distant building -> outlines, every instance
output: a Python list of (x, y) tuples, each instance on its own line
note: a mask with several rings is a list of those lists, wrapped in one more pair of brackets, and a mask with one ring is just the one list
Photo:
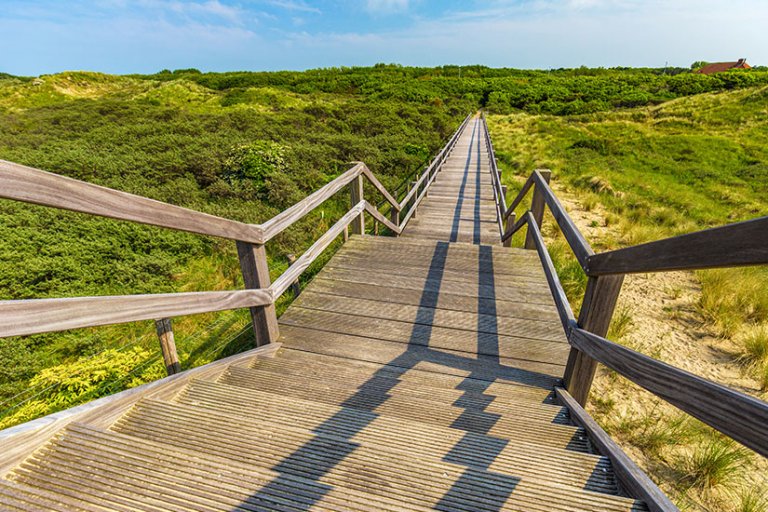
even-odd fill
[(707, 64), (695, 72), (708, 75), (710, 74), (727, 71), (735, 69), (749, 69), (752, 67), (747, 63), (745, 58), (742, 58), (735, 62), (724, 62)]

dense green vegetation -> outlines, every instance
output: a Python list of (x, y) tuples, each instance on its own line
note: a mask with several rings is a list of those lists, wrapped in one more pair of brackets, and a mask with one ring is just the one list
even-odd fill
[[(768, 72), (756, 69), (703, 77), (683, 69), (572, 69), (537, 71), (470, 67), (410, 68), (393, 65), (270, 73), (201, 73), (195, 70), (164, 71), (153, 75), (113, 76), (84, 72), (70, 72), (33, 79), (0, 74), (0, 158), (242, 221), (262, 222), (344, 171), (353, 160), (363, 160), (391, 190), (432, 155), (467, 113), (480, 107), (510, 117), (496, 118), (494, 130), (514, 130), (514, 143), (503, 147), (504, 165), (525, 176), (535, 165), (548, 164), (573, 186), (589, 191), (614, 208), (616, 218), (638, 219), (649, 211), (659, 221), (621, 242), (627, 243), (697, 226), (722, 223), (738, 207), (740, 219), (764, 211), (766, 140), (754, 115), (763, 109)], [(242, 286), (232, 242), (3, 201), (0, 206), (0, 298), (7, 299), (225, 289)], [(9, 339), (0, 344), (0, 428), (161, 376), (163, 372), (150, 321), (136, 324)], [(250, 343), (245, 311), (180, 318), (174, 323), (183, 367), (190, 367), (242, 349)], [(278, 275), (287, 265), (287, 253), (300, 253), (342, 213), (349, 198), (343, 194), (267, 245), (272, 269)], [(696, 94), (735, 90), (745, 105), (732, 105), (727, 122), (718, 117), (717, 93), (695, 110), (674, 99)], [(718, 191), (712, 184), (722, 178), (727, 187)], [(651, 128), (661, 135), (648, 137)]]

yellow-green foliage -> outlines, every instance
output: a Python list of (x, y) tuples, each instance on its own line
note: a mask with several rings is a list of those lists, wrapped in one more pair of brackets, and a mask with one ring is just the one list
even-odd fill
[(86, 356), (72, 362), (46, 368), (29, 381), (30, 388), (40, 390), (16, 411), (0, 420), (0, 429), (8, 426), (81, 403), (85, 400), (120, 391), (164, 376), (165, 370), (160, 359), (142, 347), (135, 347), (120, 351), (113, 349), (107, 350), (95, 356)]

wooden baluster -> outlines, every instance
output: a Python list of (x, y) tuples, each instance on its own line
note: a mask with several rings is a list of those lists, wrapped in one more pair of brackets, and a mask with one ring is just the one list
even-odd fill
[[(295, 299), (299, 296), (301, 292), (301, 288), (298, 278), (291, 284), (291, 289)], [(297, 258), (294, 254), (288, 254), (287, 257), (290, 265), (294, 264)]]
[(171, 320), (167, 318), (155, 320), (155, 325), (166, 370), (168, 375), (179, 373), (181, 369), (175, 343)]
[[(355, 178), (350, 184), (351, 207), (356, 205), (364, 198), (363, 183), (363, 176), (361, 175)], [(362, 214), (350, 223), (352, 234), (356, 234), (363, 235), (365, 232), (365, 219), (363, 214)]]
[[(539, 189), (538, 185), (535, 185), (532, 201), (531, 211), (538, 227), (541, 231), (545, 204), (544, 196)], [(530, 230), (528, 230), (525, 243), (525, 249), (536, 249), (535, 241)], [(551, 174), (551, 170), (541, 170), (539, 171), (546, 183), (549, 183)]]
[(418, 200), (419, 190), (418, 191), (417, 181), (412, 181), (409, 188), (413, 188), (416, 187), (416, 192), (414, 193), (413, 200), (414, 209), (413, 210), (412, 218), (415, 219), (417, 218), (417, 211), (416, 204)]
[[(400, 212), (393, 206), (389, 212), (390, 220), (394, 225), (399, 226), (400, 224)], [(395, 234), (396, 236), (400, 236), (396, 233)]]
[[(237, 241), (237, 249), (241, 267), (241, 271), (244, 279), (245, 288), (250, 289), (268, 288), (270, 284), (270, 279), (265, 246), (261, 244), (252, 244), (245, 242)], [(274, 304), (264, 306), (250, 307), (256, 346), (258, 347), (278, 340), (279, 331)]]
[[(516, 220), (516, 214), (517, 213), (513, 212), (507, 217), (505, 227), (505, 232), (504, 236), (507, 236), (512, 230), (515, 224)], [(503, 243), (503, 247), (511, 247), (512, 241), (512, 236), (509, 236)]]
[[(623, 275), (610, 275), (589, 278), (577, 324), (583, 329), (603, 337), (607, 335), (613, 313), (615, 309), (624, 277)], [(582, 406), (586, 404), (597, 367), (597, 362), (579, 350), (572, 348), (569, 355), (564, 377), (565, 387), (569, 392)]]

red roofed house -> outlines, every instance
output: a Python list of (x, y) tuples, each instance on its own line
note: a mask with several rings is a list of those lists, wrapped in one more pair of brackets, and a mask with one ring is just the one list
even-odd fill
[(735, 62), (730, 62), (712, 63), (704, 66), (695, 72), (705, 74), (710, 74), (727, 71), (735, 69), (749, 69), (752, 67), (747, 63), (745, 58), (742, 58)]

